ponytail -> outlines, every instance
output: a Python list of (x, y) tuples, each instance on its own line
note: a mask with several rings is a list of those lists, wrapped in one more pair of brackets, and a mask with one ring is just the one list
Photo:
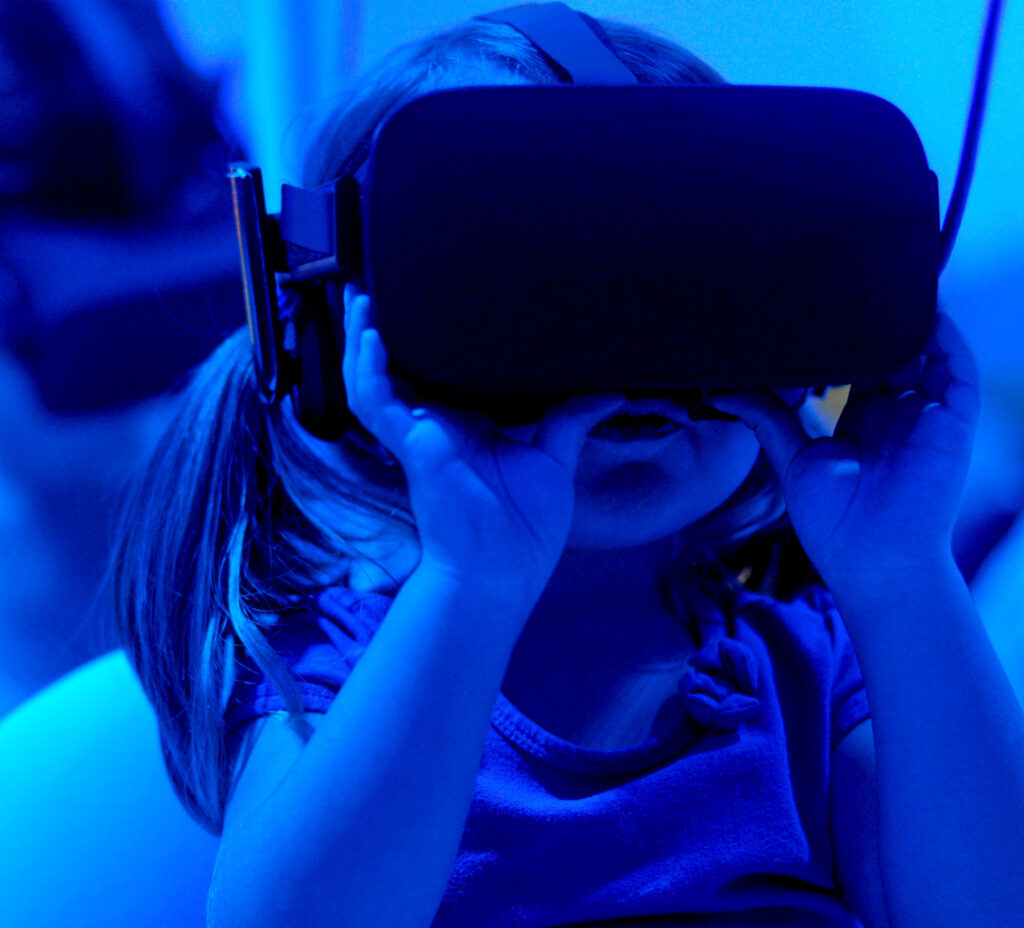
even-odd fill
[(258, 396), (248, 331), (243, 328), (234, 333), (194, 372), (144, 470), (130, 488), (123, 512), (112, 565), (117, 635), (156, 714), (162, 753), (173, 787), (189, 814), (211, 833), (220, 834), (231, 782), (229, 738), (224, 715), (234, 675), (236, 649), (242, 648), (284, 696), (292, 724), (305, 738), (311, 733), (294, 678), (269, 643), (263, 630), (323, 585), (347, 579), (346, 570), (360, 553), (351, 542), (379, 539), (386, 531), (357, 539), (341, 535), (325, 508), (347, 504), (351, 511), (373, 516), (378, 527), (410, 527), (413, 519), (402, 509), (400, 492), (369, 494), (366, 487), (342, 478), (302, 440), (281, 406), (267, 407)]

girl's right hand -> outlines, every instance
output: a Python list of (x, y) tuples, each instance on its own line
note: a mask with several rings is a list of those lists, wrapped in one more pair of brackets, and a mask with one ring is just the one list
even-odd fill
[(549, 410), (540, 421), (531, 445), (509, 439), (484, 415), (437, 405), (413, 406), (394, 392), (396, 387), (410, 399), (414, 395), (399, 377), (387, 373), (387, 355), (373, 320), (369, 297), (350, 282), (344, 290), (346, 340), (342, 368), (349, 407), (362, 424), (397, 458), (404, 470), (421, 546), (420, 562), (460, 580), (498, 593), (524, 597), (529, 608), (536, 602), (563, 552), (569, 534), (574, 508), (574, 478), (579, 456), (589, 430), (625, 403), (621, 394), (597, 394), (575, 397)]

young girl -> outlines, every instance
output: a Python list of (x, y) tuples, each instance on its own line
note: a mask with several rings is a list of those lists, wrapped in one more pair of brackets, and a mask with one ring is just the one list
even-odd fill
[[(290, 403), (260, 403), (247, 331), (238, 331), (197, 371), (128, 508), (116, 561), (119, 619), (124, 645), (156, 710), (168, 773), (192, 817), (223, 838), (209, 897), (210, 926), (547, 926), (560, 925), (1011, 926), (1024, 924), (1024, 719), (951, 557), (951, 532), (967, 470), (979, 401), (974, 362), (949, 317), (941, 313), (924, 356), (873, 389), (853, 391), (832, 436), (809, 437), (787, 391), (720, 395), (709, 402), (741, 421), (703, 419), (665, 402), (656, 408), (681, 427), (663, 437), (614, 442), (593, 427), (615, 415), (650, 412), (613, 394), (577, 396), (526, 427), (497, 428), (484, 416), (421, 403), (389, 369), (369, 299), (355, 280), (345, 288), (344, 390), (356, 423), (336, 445), (314, 439), (299, 426)], [(560, 77), (530, 42), (509, 26), (475, 21), (392, 52), (356, 86), (308, 156), (307, 186), (358, 170), (374, 127), (395, 107), (428, 90), (472, 84), (557, 83)], [(610, 47), (642, 83), (718, 83), (722, 78), (681, 48), (638, 28), (600, 19)]]

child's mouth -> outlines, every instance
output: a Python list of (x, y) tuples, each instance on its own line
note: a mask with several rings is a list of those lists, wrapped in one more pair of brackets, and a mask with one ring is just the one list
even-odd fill
[(601, 440), (621, 442), (658, 440), (669, 436), (684, 428), (681, 423), (660, 415), (650, 414), (619, 414), (599, 423), (588, 432), (589, 437)]

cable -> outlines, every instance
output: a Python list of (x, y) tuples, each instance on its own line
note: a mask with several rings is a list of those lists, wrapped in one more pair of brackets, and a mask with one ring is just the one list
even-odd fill
[(939, 241), (939, 273), (944, 269), (950, 257), (963, 215), (974, 169), (980, 132), (985, 108), (997, 33), (1003, 4), (1001, 0), (990, 0), (987, 18), (982, 40), (973, 93), (959, 166)]

